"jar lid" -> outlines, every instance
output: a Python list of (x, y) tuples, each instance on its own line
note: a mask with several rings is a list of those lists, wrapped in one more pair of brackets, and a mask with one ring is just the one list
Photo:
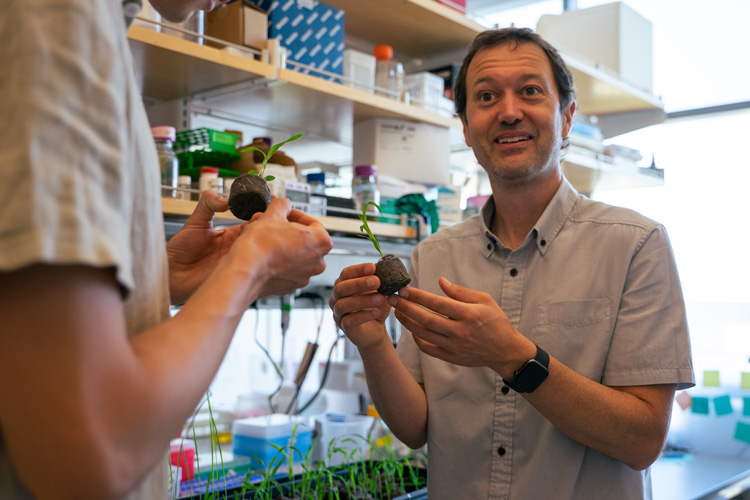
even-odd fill
[(175, 143), (176, 137), (176, 131), (175, 127), (169, 126), (154, 126), (150, 128), (154, 139), (166, 140), (170, 140)]
[(389, 45), (376, 45), (373, 50), (373, 54), (377, 61), (388, 61), (392, 59), (393, 55), (393, 48)]
[(208, 173), (214, 173), (218, 174), (219, 173), (219, 169), (216, 167), (202, 167), (200, 168), (200, 172), (201, 174)]
[(308, 183), (315, 182), (320, 182), (324, 183), (325, 181), (325, 173), (321, 172), (317, 173), (313, 173), (307, 174), (307, 181)]
[(360, 165), (355, 167), (354, 172), (354, 176), (365, 176), (376, 175), (377, 169), (375, 165)]

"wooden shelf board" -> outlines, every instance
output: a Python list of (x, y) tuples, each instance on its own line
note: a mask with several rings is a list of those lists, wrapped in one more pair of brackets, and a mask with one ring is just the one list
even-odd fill
[(221, 87), (250, 81), (260, 78), (273, 78), (275, 72), (272, 66), (249, 58), (227, 53), (216, 48), (202, 45), (174, 36), (149, 29), (141, 26), (133, 25), (129, 30), (128, 35), (143, 95), (158, 100), (168, 100), (186, 97)]
[(375, 44), (391, 44), (397, 52), (413, 58), (422, 58), (468, 48), (475, 36), (486, 28), (454, 10), (433, 0), (358, 0), (354, 2), (346, 0), (326, 0), (326, 4), (345, 11), (345, 32)]

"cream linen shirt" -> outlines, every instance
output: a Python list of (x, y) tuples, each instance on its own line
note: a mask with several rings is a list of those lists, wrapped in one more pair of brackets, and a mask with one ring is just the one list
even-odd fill
[[(441, 275), (454, 283), (489, 293), (503, 309), (516, 329), (575, 371), (608, 387), (674, 383), (680, 388), (693, 386), (693, 373), (683, 297), (669, 240), (662, 226), (630, 210), (610, 206), (582, 197), (565, 181), (521, 247), (511, 252), (489, 231), (495, 208), (491, 198), (484, 207), (481, 215), (430, 236), (416, 247), (410, 264), (415, 287), (443, 296), (437, 281)], [(424, 384), (428, 405), (428, 490), (430, 500), (528, 499), (583, 500), (652, 498), (649, 471), (640, 472), (574, 441), (558, 430), (522, 397), (505, 387), (501, 377), (489, 368), (471, 368), (453, 365), (426, 355), (417, 348), (410, 333), (405, 331), (396, 347), (403, 363), (418, 382)]]
[[(0, 149), (3, 180), (0, 184), (0, 271), (11, 271), (34, 263), (79, 264), (114, 268), (122, 290), (128, 333), (132, 336), (164, 321), (169, 315), (168, 273), (160, 198), (160, 173), (154, 144), (134, 73), (134, 66), (128, 44), (122, 6), (120, 0), (6, 0), (0, 10), (0, 33), (4, 34), (0, 50), (0, 114), (3, 120)], [(165, 500), (168, 490), (167, 463), (168, 441), (164, 441), (165, 457), (127, 498)], [(0, 432), (0, 498), (31, 498), (14, 474)], [(48, 425), (57, 425), (54, 408), (50, 408)], [(56, 453), (53, 449), (38, 453)]]

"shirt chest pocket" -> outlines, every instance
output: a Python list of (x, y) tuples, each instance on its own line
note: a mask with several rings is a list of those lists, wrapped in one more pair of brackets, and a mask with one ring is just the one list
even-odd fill
[(610, 346), (613, 327), (613, 300), (608, 298), (561, 301), (540, 304), (536, 307), (532, 339), (556, 358), (579, 373), (597, 381), (601, 380)]

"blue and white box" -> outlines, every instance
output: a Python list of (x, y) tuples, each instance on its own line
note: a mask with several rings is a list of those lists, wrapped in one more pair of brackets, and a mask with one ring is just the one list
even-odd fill
[[(326, 5), (316, 0), (248, 0), (268, 13), (268, 38), (276, 38), (287, 51), (287, 60), (339, 75), (343, 75), (344, 27), (344, 11)], [(309, 73), (333, 81), (340, 81), (336, 77), (297, 67), (293, 64), (289, 64), (289, 68), (305, 73)]]
[[(245, 419), (235, 420), (233, 424), (233, 454), (250, 458), (252, 469), (268, 468), (275, 459), (274, 465), (286, 463), (288, 456), (292, 456), (292, 462), (302, 462), (302, 457), (306, 457), (312, 444), (312, 426), (307, 418), (284, 414), (271, 414)], [(283, 449), (280, 453), (276, 447)]]

